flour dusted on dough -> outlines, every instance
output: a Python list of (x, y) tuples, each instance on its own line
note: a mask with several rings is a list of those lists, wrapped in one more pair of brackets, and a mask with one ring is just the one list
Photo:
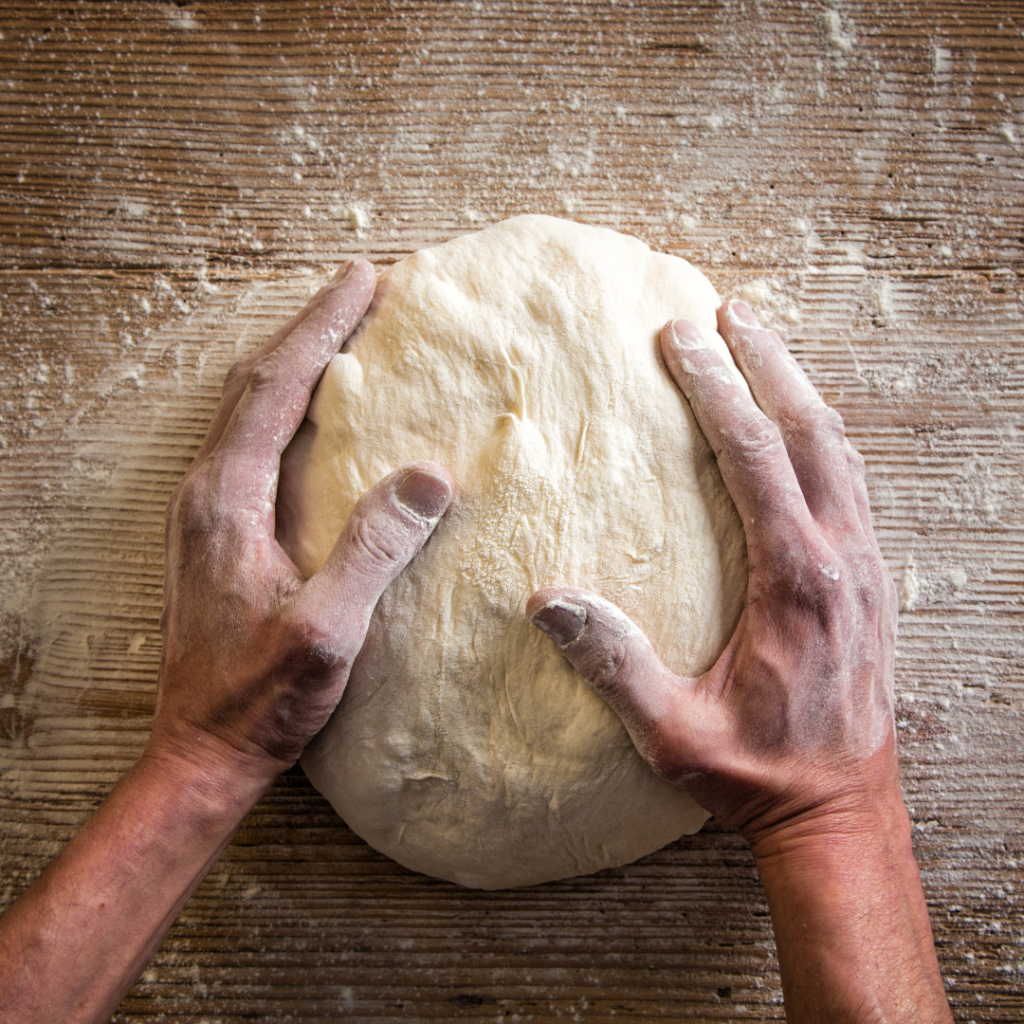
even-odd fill
[(525, 600), (540, 586), (564, 582), (592, 589), (622, 607), (676, 672), (698, 673), (714, 662), (738, 619), (746, 583), (744, 532), (708, 447), (659, 357), (657, 334), (668, 318), (685, 315), (729, 359), (716, 328), (717, 293), (703, 275), (679, 258), (653, 253), (635, 238), (550, 217), (524, 216), (412, 255), (383, 274), (369, 316), (344, 352), (333, 359), (313, 399), (307, 421), (286, 454), (282, 482), (282, 542), (306, 574), (321, 566), (358, 497), (388, 472), (411, 460), (430, 459), (448, 467), (458, 484), (454, 503), (425, 548), (383, 596), (338, 711), (302, 757), (306, 773), (354, 830), (374, 847), (410, 868), (473, 887), (500, 888), (544, 882), (632, 861), (701, 826), (708, 816), (687, 794), (657, 777), (636, 753), (622, 724), (524, 615)]

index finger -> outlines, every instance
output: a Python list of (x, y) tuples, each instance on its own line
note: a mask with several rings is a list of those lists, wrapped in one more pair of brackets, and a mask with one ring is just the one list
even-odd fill
[(244, 387), (213, 453), (231, 460), (239, 494), (272, 502), (276, 492), (279, 458), (305, 417), (313, 391), (331, 358), (356, 328), (370, 303), (377, 279), (371, 263), (356, 260), (341, 281), (329, 290), (287, 337), (251, 365), (244, 377)]
[(218, 443), (246, 386), (248, 374), (254, 364), (275, 349), (320, 305), (327, 293), (347, 278), (351, 272), (354, 261), (348, 261), (329, 282), (318, 291), (302, 310), (288, 321), (257, 349), (231, 367), (224, 382), (221, 398), (196, 458), (202, 460)]
[(827, 405), (776, 332), (761, 328), (749, 306), (737, 300), (733, 300), (718, 310), (719, 329), (759, 404), (767, 415), (779, 425), (793, 467), (810, 511), (817, 521), (842, 530), (861, 525), (854, 494), (854, 483), (851, 478), (842, 417)]
[[(744, 524), (749, 546), (776, 546), (779, 538), (793, 537), (792, 530), (803, 530), (813, 523), (779, 429), (738, 382), (722, 358), (705, 341), (697, 326), (685, 320), (674, 320), (661, 330), (661, 348), (670, 372), (685, 395), (701, 429), (717, 457), (720, 472)], [(787, 523), (789, 528), (779, 531), (780, 523)]]

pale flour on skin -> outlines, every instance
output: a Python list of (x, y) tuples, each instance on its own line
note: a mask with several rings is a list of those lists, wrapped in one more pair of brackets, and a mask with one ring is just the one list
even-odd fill
[(746, 577), (744, 535), (712, 454), (659, 358), (658, 331), (674, 315), (691, 318), (726, 359), (728, 351), (716, 332), (717, 295), (706, 279), (682, 259), (653, 253), (637, 239), (552, 218), (527, 215), (414, 256), (387, 271), (362, 332), (333, 360), (310, 407), (309, 419), (285, 457), (279, 506), (282, 542), (307, 574), (321, 565), (357, 498), (382, 476), (408, 461), (431, 458), (451, 470), (459, 486), (454, 503), (425, 549), (383, 596), (338, 712), (302, 759), (307, 772), (355, 831), (406, 866), (475, 887), (496, 888), (541, 882), (629, 862), (700, 826), (707, 816), (686, 794), (657, 777), (638, 756), (620, 722), (524, 615), (526, 599), (542, 586), (566, 581), (604, 594), (639, 625), (672, 669), (690, 674), (709, 668), (728, 639), (740, 612)]

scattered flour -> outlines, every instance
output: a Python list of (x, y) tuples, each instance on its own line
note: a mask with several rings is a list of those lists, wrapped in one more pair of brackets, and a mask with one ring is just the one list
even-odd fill
[(899, 590), (900, 608), (901, 612), (913, 612), (920, 597), (920, 588), (913, 553), (907, 560)]
[(786, 336), (792, 328), (801, 322), (802, 316), (797, 302), (780, 278), (772, 276), (758, 278), (738, 284), (733, 288), (733, 294), (748, 304), (759, 318), (762, 325), (774, 329), (782, 336)]
[(853, 49), (855, 40), (853, 32), (853, 26), (849, 19), (844, 19), (838, 10), (832, 9), (824, 12), (822, 16), (829, 45), (836, 51), (843, 53), (848, 53)]
[(368, 206), (360, 203), (342, 201), (339, 195), (334, 194), (327, 206), (327, 212), (331, 218), (341, 223), (346, 229), (355, 233), (356, 238), (361, 240), (365, 238), (371, 223), (372, 217)]
[(893, 302), (891, 281), (886, 277), (882, 277), (871, 284), (871, 296), (874, 307), (874, 322), (881, 327), (891, 326), (896, 321), (896, 312)]

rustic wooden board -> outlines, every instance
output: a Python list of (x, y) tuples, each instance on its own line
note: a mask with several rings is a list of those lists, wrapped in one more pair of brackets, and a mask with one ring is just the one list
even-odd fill
[[(163, 504), (201, 439), (227, 366), (296, 309), (344, 254), (360, 251), (379, 263), (520, 211), (555, 213), (632, 232), (705, 268), (723, 294), (740, 293), (783, 332), (866, 456), (880, 544), (905, 598), (897, 664), (904, 781), (942, 964), (958, 1020), (1015, 1021), (1024, 1017), (1024, 916), (1022, 912), (1024, 625), (1024, 267), (1024, 10), (1019, 3), (773, 3), (364, 3), (0, 4), (0, 907), (9, 904), (84, 820), (145, 743), (159, 652)], [(713, 826), (627, 868), (520, 892), (479, 894), (413, 875), (365, 847), (294, 770), (257, 806), (116, 1017), (119, 1022), (376, 1019), (604, 1020), (675, 1016), (707, 1020), (783, 1019), (771, 930), (750, 856), (739, 837)]]

